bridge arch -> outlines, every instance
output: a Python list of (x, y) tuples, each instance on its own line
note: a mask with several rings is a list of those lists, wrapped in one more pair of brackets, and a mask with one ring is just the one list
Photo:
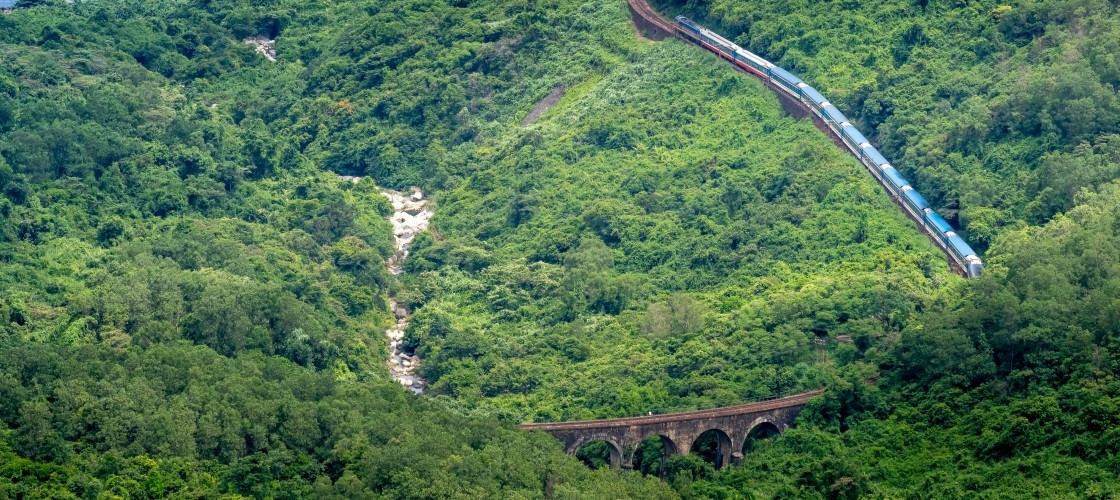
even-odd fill
[(689, 450), (690, 454), (696, 454), (708, 461), (712, 462), (713, 466), (718, 469), (731, 464), (732, 458), (732, 441), (728, 432), (718, 428), (710, 428), (700, 433), (692, 442)]
[(622, 453), (623, 447), (612, 439), (605, 436), (588, 436), (579, 439), (567, 450), (567, 454), (579, 457), (579, 453), (587, 446), (599, 442), (605, 443), (608, 453), (608, 459), (609, 465), (612, 470), (618, 470), (622, 467), (623, 459)]
[(647, 439), (655, 437), (660, 439), (662, 445), (665, 450), (666, 455), (670, 455), (679, 453), (678, 446), (667, 433), (653, 432), (641, 436), (641, 440), (643, 441)]
[(783, 429), (769, 417), (760, 417), (752, 421), (743, 435), (743, 440), (739, 447), (739, 451), (745, 454), (753, 447), (753, 443), (757, 440), (766, 439), (781, 434)]
[(628, 467), (648, 475), (663, 476), (665, 463), (669, 457), (679, 452), (675, 443), (670, 437), (662, 433), (654, 432), (643, 435), (630, 452)]

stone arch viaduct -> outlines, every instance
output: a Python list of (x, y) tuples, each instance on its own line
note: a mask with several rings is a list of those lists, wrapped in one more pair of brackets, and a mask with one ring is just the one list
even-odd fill
[(773, 400), (714, 409), (639, 417), (550, 423), (529, 423), (520, 425), (524, 430), (540, 430), (550, 433), (564, 444), (566, 453), (573, 455), (583, 446), (593, 441), (605, 441), (610, 449), (611, 468), (632, 468), (635, 450), (645, 438), (659, 436), (665, 446), (665, 454), (688, 454), (699, 436), (709, 430), (716, 431), (719, 441), (716, 467), (738, 462), (741, 457), (740, 451), (748, 438), (759, 433), (773, 434), (783, 432), (790, 427), (808, 400), (822, 393), (823, 388)]

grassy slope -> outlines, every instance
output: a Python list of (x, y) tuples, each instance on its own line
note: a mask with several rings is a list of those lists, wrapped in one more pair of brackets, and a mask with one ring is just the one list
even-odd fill
[[(472, 160), (479, 170), (437, 197), (436, 225), (446, 242), (420, 240), (407, 282), (419, 309), (411, 332), (437, 390), (465, 401), (546, 419), (633, 414), (648, 410), (717, 405), (820, 384), (834, 356), (817, 356), (811, 349), (814, 330), (829, 337), (850, 333), (876, 344), (905, 324), (914, 308), (948, 291), (957, 280), (948, 273), (944, 259), (887, 198), (862, 167), (806, 121), (797, 122), (783, 115), (775, 97), (755, 80), (682, 43), (673, 41), (653, 44), (635, 38), (623, 6), (606, 5), (597, 13), (602, 37), (623, 56), (573, 88), (561, 103), (526, 130), (518, 130), (516, 112), (503, 117), (502, 133), (477, 150)], [(660, 331), (649, 322), (675, 296), (689, 303), (689, 326)], [(430, 333), (440, 316), (450, 319), (456, 351), (444, 350), (446, 332)]]

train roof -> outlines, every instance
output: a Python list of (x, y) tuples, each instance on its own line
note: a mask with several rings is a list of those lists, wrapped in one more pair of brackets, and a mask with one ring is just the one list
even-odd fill
[(740, 55), (742, 57), (750, 60), (763, 67), (769, 68), (774, 66), (770, 62), (762, 58), (756, 54), (744, 49), (740, 48), (736, 50), (736, 54)]
[(953, 231), (952, 227), (941, 215), (934, 211), (930, 211), (925, 215), (927, 220), (938, 232), (942, 234)]
[(910, 186), (909, 182), (899, 174), (897, 170), (893, 168), (888, 168), (883, 170), (883, 175), (887, 178), (891, 185), (895, 186), (896, 188), (900, 189), (905, 186)]
[(903, 196), (909, 199), (914, 206), (919, 210), (923, 210), (928, 207), (929, 207), (929, 203), (921, 196), (919, 192), (911, 188), (912, 189), (903, 189)]
[(946, 238), (952, 248), (963, 257), (975, 256), (976, 252), (958, 235), (954, 233)]
[(827, 99), (814, 88), (811, 86), (806, 85), (800, 89), (803, 95), (807, 98), (811, 100), (819, 105), (827, 102)]
[(700, 28), (704, 33), (704, 34), (733, 51), (740, 50), (744, 50), (736, 44), (730, 41), (718, 34), (704, 28)]
[(795, 85), (802, 82), (799, 78), (795, 76), (791, 73), (780, 67), (774, 66), (776, 67), (771, 68), (771, 73), (790, 85)]
[(823, 111), (827, 118), (837, 124), (841, 124), (849, 121), (848, 118), (833, 105), (823, 107)]
[(868, 158), (873, 164), (877, 166), (889, 163), (885, 158), (876, 148), (872, 147), (863, 148), (864, 152)]
[(677, 16), (676, 21), (681, 25), (698, 34), (701, 28), (701, 27), (686, 17), (682, 16)]
[(842, 133), (857, 146), (869, 142), (855, 127), (849, 125), (842, 128)]

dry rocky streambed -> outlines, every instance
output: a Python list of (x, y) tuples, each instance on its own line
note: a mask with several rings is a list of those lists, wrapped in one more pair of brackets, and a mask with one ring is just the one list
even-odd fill
[[(433, 212), (426, 207), (428, 202), (418, 188), (412, 188), (411, 193), (403, 193), (383, 188), (378, 188), (381, 193), (389, 199), (394, 209), (390, 219), (393, 229), (395, 254), (387, 261), (388, 270), (395, 276), (404, 273), (403, 264), (408, 255), (410, 246), (417, 234), (426, 230)], [(390, 342), (390, 356), (387, 363), (392, 378), (415, 393), (421, 393), (426, 384), (416, 373), (420, 361), (418, 357), (408, 355), (402, 349), (403, 336), (408, 325), (409, 311), (390, 297), (390, 305), (396, 318), (395, 326), (384, 331)], [(356, 182), (360, 181), (360, 177), (340, 176), (341, 179)]]
[[(396, 252), (387, 263), (389, 271), (396, 276), (403, 273), (403, 263), (409, 252), (409, 247), (417, 234), (427, 229), (433, 212), (426, 208), (427, 201), (419, 189), (413, 188), (412, 193), (408, 195), (385, 189), (381, 189), (382, 194), (389, 198), (394, 208), (394, 212), (391, 218)], [(394, 312), (397, 322), (394, 328), (385, 331), (390, 341), (390, 357), (388, 364), (393, 378), (416, 393), (421, 393), (426, 383), (415, 373), (420, 359), (408, 355), (402, 351), (401, 346), (405, 330), (408, 324), (409, 315), (407, 310), (397, 304), (395, 300), (390, 299), (390, 305)]]

